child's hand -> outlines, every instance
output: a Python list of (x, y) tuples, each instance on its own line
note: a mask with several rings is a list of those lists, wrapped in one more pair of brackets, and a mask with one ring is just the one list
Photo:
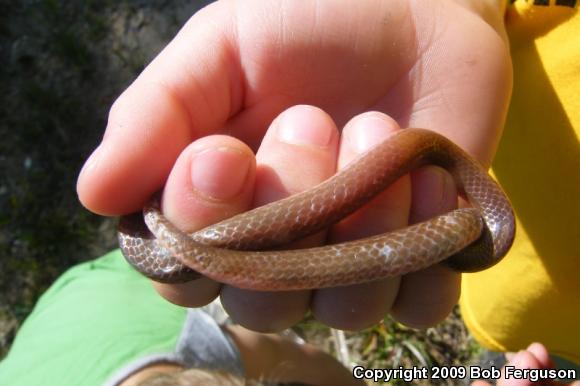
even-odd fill
[[(443, 133), (488, 166), (498, 141), (511, 88), (510, 60), (502, 35), (460, 1), (332, 1), (298, 2), (260, 1), (219, 1), (197, 13), (113, 105), (103, 141), (85, 165), (78, 181), (78, 194), (85, 207), (99, 214), (118, 215), (138, 210), (151, 195), (165, 185), (163, 208), (168, 218), (188, 232), (259, 205), (308, 188), (331, 176), (357, 153), (383, 139), (390, 131), (409, 126), (426, 128)], [(256, 330), (276, 331), (296, 323), (310, 308), (321, 321), (338, 328), (359, 329), (374, 324), (390, 311), (402, 322), (415, 326), (427, 326), (444, 318), (458, 298), (460, 276), (438, 266), (403, 278), (350, 287), (316, 291), (269, 294), (243, 291), (203, 279), (183, 285), (157, 287), (166, 298), (183, 305), (196, 306), (208, 303), (221, 292), (224, 304), (236, 322)], [(329, 231), (331, 241), (345, 240), (398, 227), (449, 209), (455, 204), (453, 187), (447, 175), (432, 167), (414, 174), (412, 195), (409, 179), (405, 179), (352, 218)], [(322, 108), (295, 107), (278, 117), (285, 109), (298, 104), (310, 104)], [(324, 243), (323, 235), (310, 238), (307, 245)], [(373, 110), (388, 114), (397, 121), (379, 113), (356, 115)], [(257, 150), (257, 170), (250, 149)], [(354, 117), (344, 129), (342, 143), (338, 132)], [(219, 133), (231, 136), (210, 136)]]
[[(580, 381), (573, 382), (569, 384), (548, 380), (544, 380), (533, 382), (527, 377), (520, 379), (515, 379), (513, 371), (510, 376), (506, 376), (506, 367), (509, 366), (520, 370), (527, 369), (551, 369), (555, 367), (549, 356), (547, 349), (541, 343), (533, 343), (526, 349), (512, 355), (506, 366), (502, 369), (501, 379), (497, 380), (497, 386), (531, 386), (535, 385), (556, 386), (580, 386)], [(474, 381), (471, 386), (491, 386), (490, 382), (482, 381)]]

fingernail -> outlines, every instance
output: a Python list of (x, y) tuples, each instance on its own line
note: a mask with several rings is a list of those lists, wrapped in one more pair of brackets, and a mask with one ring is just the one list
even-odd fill
[(232, 148), (223, 147), (218, 148), (207, 149), (194, 155), (191, 162), (191, 179), (194, 189), (200, 193), (213, 199), (223, 200), (232, 198), (239, 194), (243, 187), (250, 168), (250, 155)]
[(347, 140), (352, 150), (357, 153), (362, 153), (366, 151), (387, 139), (390, 136), (391, 132), (387, 129), (388, 125), (383, 119), (371, 115), (371, 116), (362, 117), (352, 124), (356, 126), (347, 132)]
[[(285, 113), (278, 118), (277, 127), (277, 134), (280, 141), (291, 144), (298, 145), (303, 145), (321, 147), (326, 147), (330, 144), (334, 129), (332, 124), (329, 124), (327, 116), (317, 114), (307, 114), (303, 113), (297, 114), (289, 113)], [(307, 107), (301, 107), (304, 109)]]

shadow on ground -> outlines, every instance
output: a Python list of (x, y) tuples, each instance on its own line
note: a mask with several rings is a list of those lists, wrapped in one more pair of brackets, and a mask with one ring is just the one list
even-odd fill
[(172, 37), (187, 18), (203, 5), (203, 1), (87, 1), (78, 0), (64, 2), (53, 0), (15, 2), (0, 0), (0, 192), (0, 359), (5, 352), (19, 324), (31, 310), (37, 298), (58, 275), (75, 263), (97, 257), (114, 246), (114, 220), (92, 215), (80, 206), (75, 193), (76, 178), (83, 162), (100, 140), (105, 126), (108, 109), (115, 98)]

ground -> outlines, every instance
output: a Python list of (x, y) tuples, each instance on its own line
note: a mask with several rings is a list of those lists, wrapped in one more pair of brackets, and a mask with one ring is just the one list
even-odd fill
[[(99, 217), (88, 212), (79, 204), (75, 189), (76, 178), (83, 162), (99, 141), (105, 125), (108, 109), (115, 98), (170, 39), (195, 10), (203, 5), (204, 1), (102, 0), (78, 0), (62, 2), (57, 0), (0, 1), (0, 216), (0, 359), (5, 356), (18, 329), (40, 295), (60, 273), (76, 263), (97, 257), (115, 247), (115, 219)], [(346, 335), (352, 360), (364, 365), (383, 368), (405, 366), (466, 365), (480, 349), (469, 335), (456, 311), (448, 320), (436, 327), (421, 331), (410, 330), (388, 319), (381, 325), (360, 333)], [(327, 328), (307, 320), (299, 327), (310, 340), (333, 352), (333, 342)]]

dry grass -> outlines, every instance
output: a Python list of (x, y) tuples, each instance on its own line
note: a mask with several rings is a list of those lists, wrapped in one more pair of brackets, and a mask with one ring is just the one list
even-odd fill
[[(350, 366), (359, 365), (369, 368), (382, 369), (396, 369), (401, 368), (410, 369), (414, 367), (425, 368), (448, 366), (465, 366), (473, 362), (482, 349), (473, 339), (467, 330), (461, 318), (457, 307), (446, 320), (438, 325), (424, 330), (418, 330), (407, 328), (388, 317), (376, 326), (360, 332), (345, 334), (349, 355)], [(314, 343), (337, 356), (337, 344), (329, 329), (312, 320), (307, 320), (298, 327), (298, 332), (310, 342)], [(436, 380), (432, 379), (407, 381), (396, 379), (388, 383), (394, 385), (454, 385), (459, 384), (460, 380)]]

